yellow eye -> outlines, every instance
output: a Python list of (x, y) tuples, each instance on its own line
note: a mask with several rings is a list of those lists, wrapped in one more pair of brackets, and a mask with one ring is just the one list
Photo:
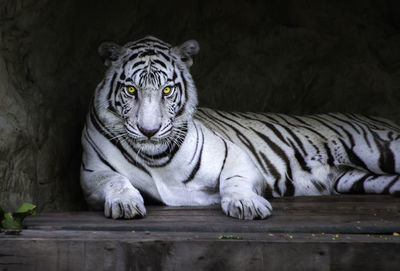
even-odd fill
[(128, 87), (128, 92), (130, 93), (134, 93), (136, 91), (135, 87), (131, 86)]
[(163, 89), (163, 93), (165, 94), (169, 94), (171, 92), (171, 88), (170, 87), (166, 87)]

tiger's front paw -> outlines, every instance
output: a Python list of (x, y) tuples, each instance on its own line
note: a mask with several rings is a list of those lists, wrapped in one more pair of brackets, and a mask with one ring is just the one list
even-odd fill
[(236, 217), (236, 218), (249, 220), (256, 219), (264, 219), (271, 215), (272, 210), (272, 206), (267, 200), (260, 196), (256, 194), (252, 195), (254, 196), (241, 198), (239, 197), (224, 197), (221, 201), (221, 206), (224, 213), (228, 216)]
[(146, 215), (146, 211), (143, 200), (142, 196), (138, 193), (126, 193), (120, 194), (110, 195), (106, 197), (104, 209), (104, 213), (106, 217), (111, 217), (114, 219), (122, 218), (127, 219), (137, 218), (142, 217)]

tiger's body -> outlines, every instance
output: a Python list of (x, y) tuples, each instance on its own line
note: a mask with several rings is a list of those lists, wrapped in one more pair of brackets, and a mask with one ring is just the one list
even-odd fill
[(323, 195), (337, 193), (387, 193), (394, 194), (400, 192), (400, 127), (386, 120), (350, 114), (330, 114), (303, 116), (292, 116), (280, 114), (266, 114), (225, 112), (204, 108), (197, 109), (197, 96), (195, 87), (189, 72), (193, 57), (198, 51), (198, 44), (193, 40), (174, 48), (152, 36), (120, 47), (113, 44), (104, 44), (99, 51), (106, 59), (109, 68), (104, 79), (97, 87), (82, 136), (83, 154), (81, 172), (81, 181), (88, 203), (96, 209), (104, 209), (106, 217), (129, 218), (146, 215), (142, 193), (167, 205), (184, 206), (219, 204), (227, 215), (244, 219), (264, 218), (271, 214), (272, 209), (266, 197), (310, 195)]

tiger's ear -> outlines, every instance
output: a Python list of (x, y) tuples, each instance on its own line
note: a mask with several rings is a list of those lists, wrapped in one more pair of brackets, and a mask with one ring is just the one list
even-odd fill
[(99, 45), (98, 52), (100, 56), (104, 62), (105, 66), (109, 67), (114, 61), (118, 60), (121, 55), (126, 51), (126, 48), (120, 46), (114, 43), (109, 42), (105, 42)]
[(175, 53), (178, 54), (183, 62), (186, 63), (187, 67), (188, 67), (192, 66), (193, 62), (193, 57), (198, 54), (199, 50), (200, 50), (199, 43), (195, 40), (189, 40), (179, 46), (175, 47), (174, 48)]

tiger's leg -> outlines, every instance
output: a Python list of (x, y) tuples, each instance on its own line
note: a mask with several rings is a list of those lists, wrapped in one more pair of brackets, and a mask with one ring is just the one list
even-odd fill
[(91, 144), (88, 140), (88, 135), (84, 133), (82, 140), (83, 152), (81, 170), (81, 185), (85, 194), (86, 199), (90, 206), (101, 211), (104, 207), (104, 213), (106, 217), (111, 217), (115, 219), (120, 218), (130, 219), (131, 218), (144, 216), (146, 214), (146, 210), (144, 206), (144, 201), (138, 190), (133, 186), (128, 178), (112, 170), (106, 165), (102, 161), (94, 149), (95, 145)]
[(84, 189), (88, 203), (92, 206), (98, 209), (104, 209), (104, 213), (106, 217), (111, 217), (115, 219), (120, 218), (130, 219), (131, 218), (144, 216), (146, 212), (143, 199), (138, 190), (134, 188), (127, 178), (115, 172), (107, 170), (100, 171), (95, 171), (88, 175), (83, 172), (81, 174), (86, 176), (81, 178), (81, 184)]
[(340, 193), (375, 194), (385, 194), (400, 195), (400, 175), (388, 174), (380, 175), (356, 169), (350, 169), (338, 177), (335, 184), (335, 190)]
[(220, 184), (221, 206), (223, 211), (226, 215), (242, 219), (263, 219), (270, 215), (272, 210), (271, 204), (264, 198), (261, 195), (265, 189), (264, 179), (247, 154), (237, 147), (235, 146), (230, 146), (226, 160), (226, 162), (220, 176)]

